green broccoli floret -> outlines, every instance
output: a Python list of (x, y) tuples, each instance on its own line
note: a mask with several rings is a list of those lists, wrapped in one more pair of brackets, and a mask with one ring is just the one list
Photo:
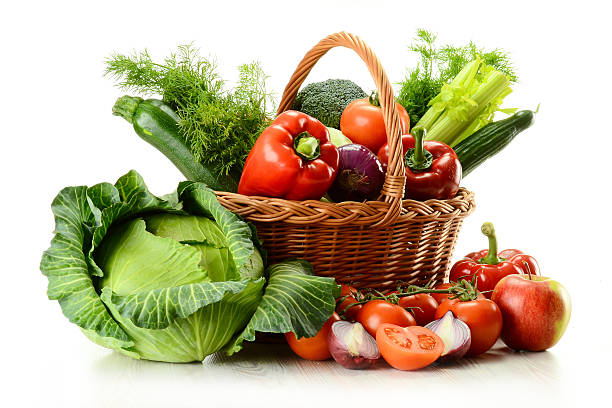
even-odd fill
[(354, 100), (367, 97), (366, 93), (357, 85), (353, 82), (349, 80), (339, 79), (327, 79), (329, 80), (309, 84), (298, 93), (293, 104), (293, 109), (303, 112), (314, 117), (327, 126), (339, 129), (340, 125), (340, 120), (342, 113), (348, 104)]

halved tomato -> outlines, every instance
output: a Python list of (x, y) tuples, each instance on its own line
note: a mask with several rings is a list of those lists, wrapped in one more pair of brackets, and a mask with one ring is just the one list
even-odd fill
[(376, 335), (376, 340), (380, 353), (387, 363), (393, 367), (400, 370), (414, 370), (426, 367), (438, 359), (444, 349), (444, 344), (442, 339), (432, 331), (423, 327), (418, 326), (402, 327), (391, 324), (382, 324), (378, 329)]

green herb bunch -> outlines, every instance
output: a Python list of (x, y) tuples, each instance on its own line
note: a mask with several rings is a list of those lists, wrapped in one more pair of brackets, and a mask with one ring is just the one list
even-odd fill
[(131, 55), (115, 54), (106, 60), (106, 75), (116, 78), (118, 87), (124, 90), (137, 92), (143, 95), (160, 95), (167, 104), (175, 110), (180, 119), (180, 126), (182, 135), (197, 160), (212, 167), (219, 173), (239, 177), (247, 156), (260, 133), (269, 124), (271, 116), (272, 95), (266, 89), (266, 76), (259, 62), (254, 62), (239, 66), (239, 80), (233, 90), (226, 90), (224, 80), (218, 75), (216, 61), (200, 56), (199, 50), (191, 45), (182, 45), (160, 64), (153, 61), (147, 50)]
[(443, 85), (451, 81), (461, 71), (464, 66), (478, 57), (486, 64), (505, 74), (511, 82), (517, 82), (517, 76), (507, 53), (498, 49), (487, 51), (477, 47), (473, 42), (461, 47), (446, 45), (438, 47), (436, 43), (436, 35), (423, 29), (418, 29), (414, 44), (409, 46), (409, 50), (420, 54), (420, 61), (416, 67), (408, 72), (404, 80), (399, 83), (401, 87), (396, 100), (408, 111), (411, 122), (411, 127), (415, 125), (428, 109), (431, 100), (440, 93)]

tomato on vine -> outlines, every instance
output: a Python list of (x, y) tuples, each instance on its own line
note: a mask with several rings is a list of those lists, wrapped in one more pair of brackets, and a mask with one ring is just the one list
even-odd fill
[(342, 284), (340, 297), (336, 300), (337, 304), (336, 308), (336, 312), (341, 315), (344, 319), (352, 321), (356, 318), (358, 312), (362, 307), (362, 305), (358, 304), (357, 297), (359, 296), (357, 290), (353, 287), (348, 285)]
[(416, 326), (416, 321), (412, 314), (402, 307), (380, 299), (375, 299), (367, 302), (357, 313), (356, 319), (372, 336), (376, 336), (377, 329), (380, 325), (385, 323), (394, 324), (403, 327), (412, 326)]
[(431, 294), (423, 293), (419, 293), (413, 295), (403, 296), (399, 298), (398, 305), (404, 308), (408, 308), (413, 315), (418, 326), (424, 326), (435, 319), (435, 314), (436, 310), (439, 305), (435, 298)]
[(502, 315), (498, 306), (492, 301), (483, 297), (479, 293), (480, 298), (464, 301), (457, 299), (449, 299), (441, 303), (435, 313), (435, 318), (439, 319), (449, 310), (453, 313), (455, 317), (466, 323), (470, 329), (471, 335), (471, 345), (466, 356), (475, 356), (483, 353), (489, 350), (495, 343), (499, 337), (502, 329)]

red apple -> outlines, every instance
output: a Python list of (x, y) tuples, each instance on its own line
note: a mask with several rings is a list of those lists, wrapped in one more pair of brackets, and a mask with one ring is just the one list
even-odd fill
[(500, 308), (503, 318), (503, 328), (500, 337), (507, 346), (516, 350), (541, 351), (550, 348), (560, 340), (569, 322), (571, 311), (571, 303), (568, 291), (558, 282), (546, 277), (513, 274), (505, 277), (497, 283), (493, 291), (492, 299)]

